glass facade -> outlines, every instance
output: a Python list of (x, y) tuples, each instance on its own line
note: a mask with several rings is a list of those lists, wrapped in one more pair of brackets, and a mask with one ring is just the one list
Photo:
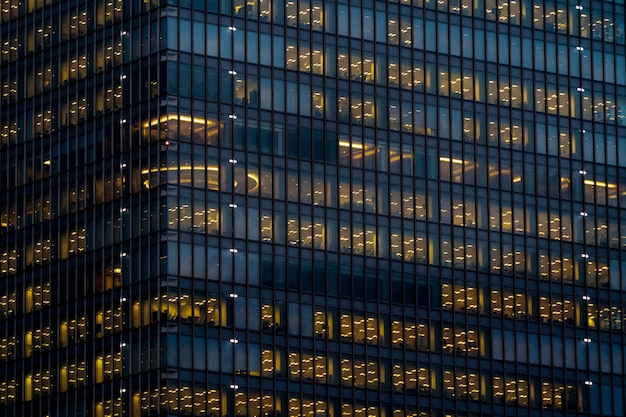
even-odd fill
[(626, 352), (623, 311), (626, 307), (626, 49), (624, 0), (71, 0), (0, 0), (0, 416), (326, 416), (330, 417), (625, 416)]

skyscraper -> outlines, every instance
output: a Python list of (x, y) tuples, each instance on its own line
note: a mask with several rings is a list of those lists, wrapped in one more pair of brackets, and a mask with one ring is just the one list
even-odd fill
[(219, 0), (1, 0), (0, 217), (0, 416), (329, 416), (327, 417), (624, 416), (626, 349), (623, 314), (626, 290), (626, 61), (624, 1), (558, 0)]

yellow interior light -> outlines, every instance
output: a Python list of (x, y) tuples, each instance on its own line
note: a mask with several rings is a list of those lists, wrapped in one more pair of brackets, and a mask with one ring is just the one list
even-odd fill
[(586, 185), (596, 186), (614, 189), (612, 188), (617, 188), (617, 186), (618, 185), (609, 183), (591, 180), (585, 180), (584, 183)]
[(357, 149), (363, 149), (363, 145), (358, 143), (354, 143), (347, 141), (339, 141), (339, 146), (346, 147), (351, 147)]
[(441, 162), (445, 162), (462, 165), (466, 163), (466, 161), (456, 158), (441, 157), (439, 158)]

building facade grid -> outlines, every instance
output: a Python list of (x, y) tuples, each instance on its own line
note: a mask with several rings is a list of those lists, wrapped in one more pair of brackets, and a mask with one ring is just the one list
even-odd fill
[(0, 135), (0, 415), (144, 416), (148, 415), (428, 417), (526, 415), (624, 416), (626, 353), (623, 324), (626, 279), (626, 54), (623, 1), (453, 0), (446, 1), (192, 0), (0, 1), (1, 86)]

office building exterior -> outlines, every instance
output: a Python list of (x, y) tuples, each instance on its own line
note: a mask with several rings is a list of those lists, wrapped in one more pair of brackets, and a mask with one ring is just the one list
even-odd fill
[(331, 417), (624, 416), (626, 349), (623, 314), (626, 297), (626, 57), (624, 0), (362, 0), (2, 0), (0, 14), (0, 416), (327, 416)]

